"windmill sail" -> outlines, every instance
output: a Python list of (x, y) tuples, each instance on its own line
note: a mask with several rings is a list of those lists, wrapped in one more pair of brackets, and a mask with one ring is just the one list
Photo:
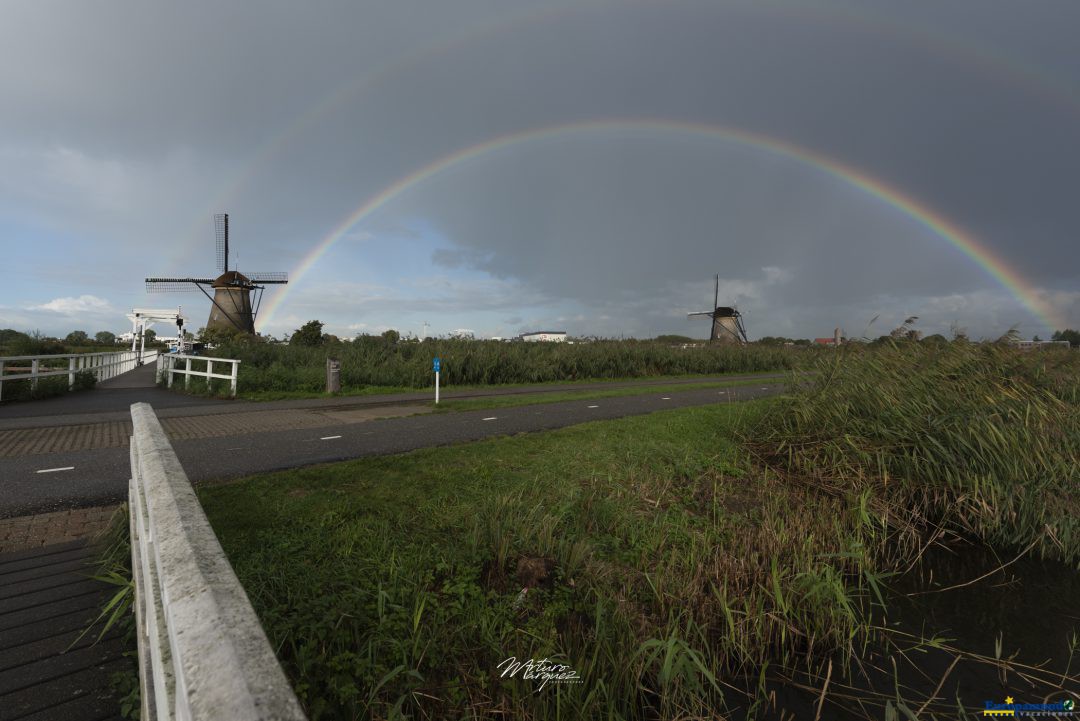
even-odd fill
[(714, 302), (712, 311), (708, 311), (689, 313), (687, 317), (700, 316), (709, 316), (712, 321), (710, 333), (710, 342), (743, 344), (748, 342), (740, 311), (733, 307), (722, 307), (718, 305), (719, 295), (719, 275), (717, 274), (715, 279)]
[[(284, 272), (264, 272), (245, 274), (229, 269), (229, 214), (214, 215), (217, 269), (222, 272), (216, 278), (198, 278), (154, 277), (145, 279), (147, 293), (167, 293), (190, 292), (197, 289), (209, 298), (212, 308), (205, 328), (221, 328), (254, 334), (254, 321), (266, 284), (287, 284), (289, 275)], [(253, 292), (258, 295), (253, 309), (251, 296)]]
[(223, 272), (228, 270), (228, 214), (214, 214), (216, 245), (216, 255), (217, 269)]

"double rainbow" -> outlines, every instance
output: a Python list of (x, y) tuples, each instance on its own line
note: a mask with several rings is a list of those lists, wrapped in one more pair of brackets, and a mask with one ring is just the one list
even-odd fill
[(269, 325), (292, 291), (324, 254), (352, 228), (391, 201), (419, 184), (463, 163), (515, 146), (557, 137), (589, 132), (612, 132), (633, 130), (683, 134), (733, 143), (814, 167), (825, 174), (841, 180), (905, 214), (966, 255), (1002, 286), (1048, 328), (1066, 328), (1064, 320), (1040, 296), (1036, 288), (994, 252), (967, 232), (932, 209), (868, 174), (819, 153), (780, 139), (733, 127), (660, 119), (613, 119), (584, 121), (531, 129), (501, 136), (465, 148), (440, 158), (401, 178), (366, 200), (347, 216), (306, 255), (291, 273), (292, 282), (269, 301), (259, 319), (261, 328)]

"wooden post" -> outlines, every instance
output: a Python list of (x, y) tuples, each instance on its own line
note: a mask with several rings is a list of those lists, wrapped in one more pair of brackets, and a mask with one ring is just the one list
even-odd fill
[(340, 360), (334, 359), (328, 357), (326, 363), (326, 381), (327, 393), (333, 393), (340, 392), (341, 388), (340, 377)]

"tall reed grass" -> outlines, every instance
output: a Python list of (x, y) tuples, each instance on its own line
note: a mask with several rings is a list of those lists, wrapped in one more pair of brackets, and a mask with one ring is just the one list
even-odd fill
[(441, 382), (447, 385), (482, 385), (536, 383), (558, 381), (750, 372), (789, 369), (807, 353), (783, 348), (714, 346), (685, 349), (652, 342), (606, 341), (573, 344), (448, 340), (389, 343), (378, 337), (361, 337), (358, 341), (313, 348), (262, 344), (238, 344), (221, 346), (211, 354), (242, 360), (238, 381), (244, 392), (277, 391), (325, 391), (325, 363), (327, 357), (341, 359), (341, 380), (344, 391), (368, 387), (423, 388), (433, 386), (432, 359), (437, 356), (442, 359)]
[(746, 439), (761, 461), (791, 477), (841, 495), (867, 494), (881, 513), (978, 537), (994, 545), (1034, 546), (1039, 552), (1071, 562), (1080, 560), (1080, 423), (1080, 354), (1073, 351), (1025, 352), (994, 344), (956, 343), (935, 347), (905, 342), (867, 352), (843, 353), (820, 358), (813, 372), (799, 376), (790, 398), (776, 407)]

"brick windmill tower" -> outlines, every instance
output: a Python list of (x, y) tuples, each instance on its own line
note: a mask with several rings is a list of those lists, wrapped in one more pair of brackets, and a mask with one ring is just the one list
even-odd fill
[(716, 275), (713, 310), (709, 311), (689, 313), (687, 317), (702, 316), (708, 316), (712, 318), (712, 324), (710, 336), (710, 342), (741, 345), (747, 343), (747, 337), (740, 312), (735, 307), (722, 307), (718, 305), (719, 275)]
[[(191, 292), (197, 288), (211, 301), (211, 309), (206, 328), (236, 330), (254, 335), (254, 324), (266, 284), (287, 284), (287, 272), (272, 272), (242, 273), (235, 269), (229, 271), (229, 214), (216, 214), (215, 219), (217, 269), (223, 272), (215, 278), (145, 278), (147, 293)], [(255, 297), (254, 307), (252, 301), (253, 293)]]

